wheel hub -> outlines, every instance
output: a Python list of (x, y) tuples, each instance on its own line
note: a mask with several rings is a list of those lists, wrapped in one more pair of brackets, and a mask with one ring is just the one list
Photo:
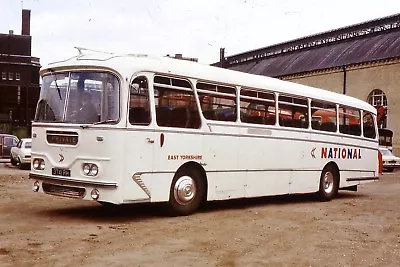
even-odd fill
[(194, 181), (191, 177), (187, 176), (181, 176), (176, 182), (174, 188), (174, 195), (175, 199), (178, 203), (182, 205), (186, 205), (188, 203), (193, 200), (196, 194), (196, 186)]
[(324, 191), (328, 194), (332, 193), (334, 185), (334, 177), (333, 173), (329, 172), (326, 172), (323, 179), (323, 185)]

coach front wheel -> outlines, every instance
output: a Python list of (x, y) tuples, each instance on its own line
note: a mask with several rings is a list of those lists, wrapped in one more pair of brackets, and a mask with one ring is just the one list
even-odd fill
[(323, 169), (320, 179), (319, 191), (319, 195), (322, 201), (328, 201), (335, 197), (337, 195), (339, 186), (339, 176), (338, 172), (333, 166), (329, 165)]
[(204, 189), (204, 184), (201, 177), (195, 169), (184, 168), (176, 173), (173, 180), (171, 185), (170, 192), (169, 205), (171, 210), (174, 215), (187, 215), (191, 214), (197, 210), (202, 202), (205, 190)]

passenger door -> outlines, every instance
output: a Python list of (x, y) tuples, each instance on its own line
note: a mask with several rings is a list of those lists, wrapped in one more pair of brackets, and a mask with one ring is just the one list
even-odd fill
[(150, 104), (150, 96), (148, 79), (144, 73), (132, 78), (129, 87), (129, 94), (127, 116), (127, 128), (123, 150), (125, 150), (124, 163), (126, 174), (130, 179), (125, 182), (124, 191), (124, 198), (126, 202), (134, 202), (140, 200), (147, 199), (150, 197), (148, 185), (144, 179), (153, 173), (154, 134), (154, 119), (151, 115)]

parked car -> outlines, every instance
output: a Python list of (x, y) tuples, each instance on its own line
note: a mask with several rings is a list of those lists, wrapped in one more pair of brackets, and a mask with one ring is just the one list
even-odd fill
[(19, 141), (19, 140), (16, 136), (7, 134), (0, 134), (0, 159), (9, 159), (10, 157), (10, 152), (11, 148), (16, 146)]
[(11, 158), (11, 164), (14, 165), (18, 165), (21, 169), (24, 167), (30, 166), (31, 160), (31, 138), (23, 138), (18, 142), (17, 146), (11, 148), (10, 154)]
[(391, 172), (396, 168), (400, 168), (400, 158), (392, 154), (394, 153), (387, 148), (383, 147), (379, 147), (379, 151), (380, 151), (382, 155), (383, 169), (385, 171)]

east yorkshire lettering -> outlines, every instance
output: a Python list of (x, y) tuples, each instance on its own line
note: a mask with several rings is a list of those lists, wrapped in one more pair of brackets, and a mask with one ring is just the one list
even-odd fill
[(322, 147), (321, 150), (321, 158), (336, 159), (361, 159), (361, 149), (351, 148), (330, 147)]
[(178, 159), (183, 160), (202, 160), (202, 155), (168, 155), (168, 160), (180, 160)]

